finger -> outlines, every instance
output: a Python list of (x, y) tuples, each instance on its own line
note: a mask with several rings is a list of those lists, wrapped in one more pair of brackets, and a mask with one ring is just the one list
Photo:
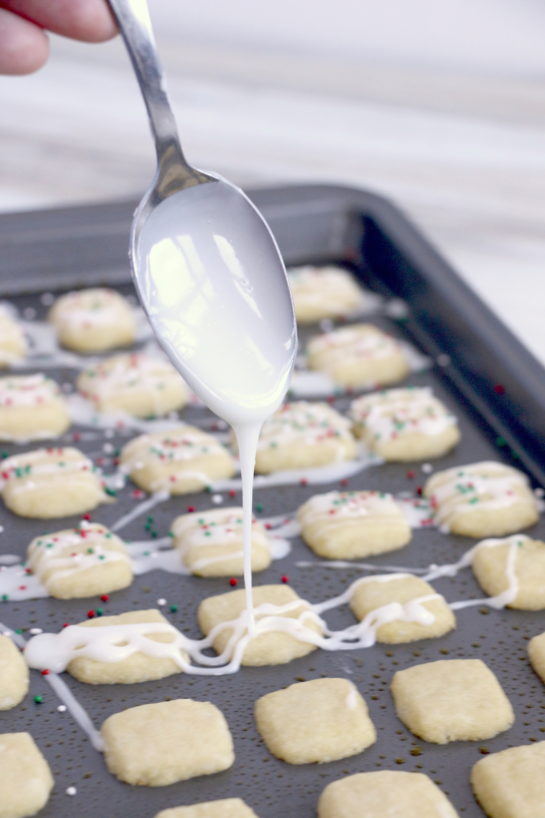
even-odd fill
[(49, 52), (48, 36), (37, 25), (10, 12), (0, 8), (0, 74), (24, 75), (37, 70), (46, 62)]
[(20, 15), (44, 28), (61, 35), (75, 39), (90, 42), (99, 42), (110, 39), (116, 34), (117, 28), (106, 0), (45, 0), (0, 0), (0, 6), (15, 12)]

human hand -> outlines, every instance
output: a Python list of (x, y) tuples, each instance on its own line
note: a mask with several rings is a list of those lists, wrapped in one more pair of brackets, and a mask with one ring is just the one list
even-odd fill
[(0, 0), (0, 74), (26, 74), (38, 70), (46, 61), (49, 54), (49, 42), (46, 30), (74, 39), (89, 42), (100, 42), (109, 39), (115, 35), (117, 28), (106, 0)]

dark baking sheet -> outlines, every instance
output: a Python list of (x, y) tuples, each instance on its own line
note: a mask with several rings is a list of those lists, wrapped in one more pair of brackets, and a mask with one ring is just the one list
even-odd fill
[[(166, 807), (232, 796), (242, 796), (261, 818), (311, 818), (324, 785), (346, 774), (381, 769), (419, 770), (428, 774), (448, 794), (460, 815), (482, 817), (468, 784), (470, 768), (482, 753), (545, 739), (545, 689), (526, 661), (526, 640), (545, 629), (545, 614), (494, 610), (482, 607), (457, 612), (458, 629), (441, 639), (338, 653), (319, 652), (281, 667), (245, 668), (234, 676), (204, 678), (181, 675), (133, 686), (87, 686), (67, 677), (67, 683), (98, 727), (109, 714), (140, 703), (179, 697), (213, 701), (223, 710), (235, 738), (236, 762), (230, 771), (162, 788), (131, 787), (116, 781), (68, 713), (58, 713), (59, 701), (44, 679), (33, 672), (30, 694), (21, 706), (0, 714), (0, 732), (30, 730), (49, 761), (57, 784), (49, 804), (40, 814), (46, 818), (96, 818), (149, 818)], [(448, 354), (451, 363), (411, 375), (407, 383), (430, 385), (458, 414), (463, 440), (454, 452), (434, 462), (434, 470), (484, 459), (497, 459), (526, 468), (537, 486), (544, 480), (543, 408), (545, 404), (545, 371), (461, 281), (397, 210), (375, 194), (341, 188), (297, 187), (254, 192), (253, 197), (273, 227), (288, 264), (337, 262), (348, 266), (374, 290), (405, 300), (409, 314), (395, 320), (383, 314), (370, 319), (417, 344), (434, 359)], [(118, 284), (122, 292), (131, 292), (125, 253), (132, 203), (116, 204), (0, 217), (0, 293), (22, 310), (28, 306), (45, 313), (43, 293), (100, 282)], [(517, 714), (514, 728), (484, 743), (460, 742), (438, 747), (416, 739), (396, 718), (388, 686), (394, 671), (408, 665), (447, 657), (482, 657), (498, 676)], [(252, 706), (258, 696), (299, 680), (339, 674), (354, 681), (366, 699), (379, 736), (375, 745), (360, 755), (327, 765), (290, 766), (270, 755), (257, 735)], [(194, 610), (203, 597), (230, 590), (227, 580), (182, 577), (157, 571), (137, 578), (128, 590), (115, 593), (103, 607), (108, 615), (139, 607), (153, 607), (161, 596), (179, 609), (167, 617), (189, 635), (198, 635)], [(254, 577), (257, 585), (278, 582), (283, 573), (301, 596), (317, 602), (341, 592), (359, 573), (353, 569), (301, 568), (300, 560), (318, 561), (298, 538), (289, 557)], [(100, 603), (98, 599), (74, 601), (45, 600), (0, 604), (0, 620), (14, 628), (59, 630), (64, 622), (78, 622)], [(372, 559), (376, 563), (424, 567), (430, 563), (454, 562), (474, 541), (430, 530), (416, 530), (408, 548)], [(377, 465), (348, 480), (348, 487), (413, 492), (427, 479), (419, 463)], [(23, 554), (32, 536), (76, 523), (75, 518), (45, 522), (17, 519), (2, 507), (0, 514), (2, 552)], [(337, 486), (290, 486), (256, 491), (255, 502), (263, 505), (262, 517), (293, 511), (311, 495)], [(191, 505), (201, 510), (210, 506), (210, 495), (202, 493), (173, 498), (152, 511), (158, 536), (165, 536), (173, 517)], [(432, 583), (449, 601), (482, 596), (469, 569), (452, 579), (445, 578)], [(92, 518), (109, 525), (135, 504), (128, 486), (114, 505), (97, 509)], [(147, 538), (145, 514), (120, 532), (127, 540)], [(354, 622), (348, 610), (337, 611), (326, 617), (335, 626)], [(62, 383), (73, 382), (76, 372), (65, 369), (50, 373)], [(527, 533), (545, 538), (545, 527), (542, 521)], [(193, 408), (181, 412), (187, 422), (200, 410)], [(343, 411), (349, 399), (340, 397), (335, 405)], [(79, 446), (96, 453), (97, 441)], [(44, 696), (41, 705), (33, 703), (35, 693)], [(73, 785), (78, 789), (74, 797), (64, 791)], [(317, 328), (300, 332), (303, 339)], [(115, 446), (127, 440), (109, 439)]]

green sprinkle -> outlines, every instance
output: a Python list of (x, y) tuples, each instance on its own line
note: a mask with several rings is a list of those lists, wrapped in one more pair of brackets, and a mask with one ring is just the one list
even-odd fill
[(37, 704), (41, 704), (43, 701), (43, 696), (41, 695), (35, 695), (33, 698), (34, 702)]
[(262, 512), (264, 507), (262, 503), (257, 503), (255, 507), (256, 512)]
[(117, 496), (117, 493), (114, 489), (107, 487), (105, 488), (105, 492), (108, 496), (115, 497)]
[(23, 633), (23, 629), (21, 628), (16, 628), (15, 631), (16, 634), (21, 635)]
[(495, 441), (496, 446), (500, 447), (500, 448), (505, 446), (506, 445), (506, 441), (504, 437), (500, 436), (498, 436)]
[(4, 602), (9, 600), (9, 595), (7, 594), (2, 594), (1, 599)]
[(175, 536), (174, 532), (171, 530), (169, 530), (167, 534), (168, 537), (174, 538)]
[(178, 606), (175, 604), (171, 604), (169, 607), (169, 611), (172, 613), (176, 613), (178, 610)]
[(95, 611), (96, 616), (100, 617), (101, 616), (103, 615), (103, 609), (101, 608), (97, 608)]

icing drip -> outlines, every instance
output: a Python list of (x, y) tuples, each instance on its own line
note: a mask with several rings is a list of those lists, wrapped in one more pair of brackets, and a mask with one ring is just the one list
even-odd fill
[[(102, 752), (104, 748), (103, 740), (100, 734), (96, 729), (87, 713), (77, 700), (68, 687), (64, 680), (55, 674), (47, 674), (44, 678), (67, 708), (76, 722), (89, 738), (93, 747), (98, 751)], [(5, 625), (0, 622), (0, 631), (10, 637), (17, 646), (24, 650), (28, 644), (22, 636), (16, 633)]]
[(127, 525), (133, 520), (150, 510), (157, 505), (164, 502), (170, 498), (170, 494), (167, 490), (156, 492), (143, 501), (138, 503), (132, 510), (117, 520), (111, 527), (111, 531), (119, 531)]
[[(308, 484), (321, 484), (333, 482), (348, 478), (371, 466), (380, 464), (382, 460), (375, 456), (362, 454), (358, 460), (340, 461), (326, 466), (289, 470), (281, 470), (265, 475), (255, 475), (254, 480), (254, 489), (283, 485), (294, 485), (299, 483)], [(211, 488), (216, 491), (229, 490), (240, 490), (242, 480), (235, 478), (211, 482)]]
[[(254, 621), (246, 608), (236, 619), (218, 623), (204, 639), (192, 640), (169, 624), (149, 623), (109, 625), (90, 628), (79, 625), (65, 627), (59, 634), (44, 633), (32, 638), (26, 647), (25, 656), (30, 667), (41, 669), (45, 667), (57, 673), (62, 672), (73, 659), (82, 656), (104, 662), (118, 662), (139, 651), (150, 657), (172, 658), (182, 671), (199, 675), (221, 675), (235, 672), (239, 669), (244, 651), (250, 640), (264, 633), (281, 632), (326, 650), (351, 650), (370, 646), (375, 643), (377, 630), (381, 625), (398, 619), (425, 624), (433, 624), (434, 616), (425, 606), (426, 602), (441, 598), (437, 593), (427, 594), (404, 603), (393, 602), (378, 608), (367, 615), (364, 620), (342, 630), (330, 630), (320, 614), (349, 601), (356, 587), (365, 581), (387, 581), (405, 576), (397, 573), (356, 580), (342, 595), (313, 606), (300, 599), (284, 605), (262, 604), (252, 609)], [(212, 657), (207, 653), (217, 636), (225, 631), (230, 631), (229, 639), (223, 652)], [(172, 639), (166, 642), (149, 639), (148, 635), (160, 632), (172, 635)], [(297, 618), (284, 615), (300, 608)]]

